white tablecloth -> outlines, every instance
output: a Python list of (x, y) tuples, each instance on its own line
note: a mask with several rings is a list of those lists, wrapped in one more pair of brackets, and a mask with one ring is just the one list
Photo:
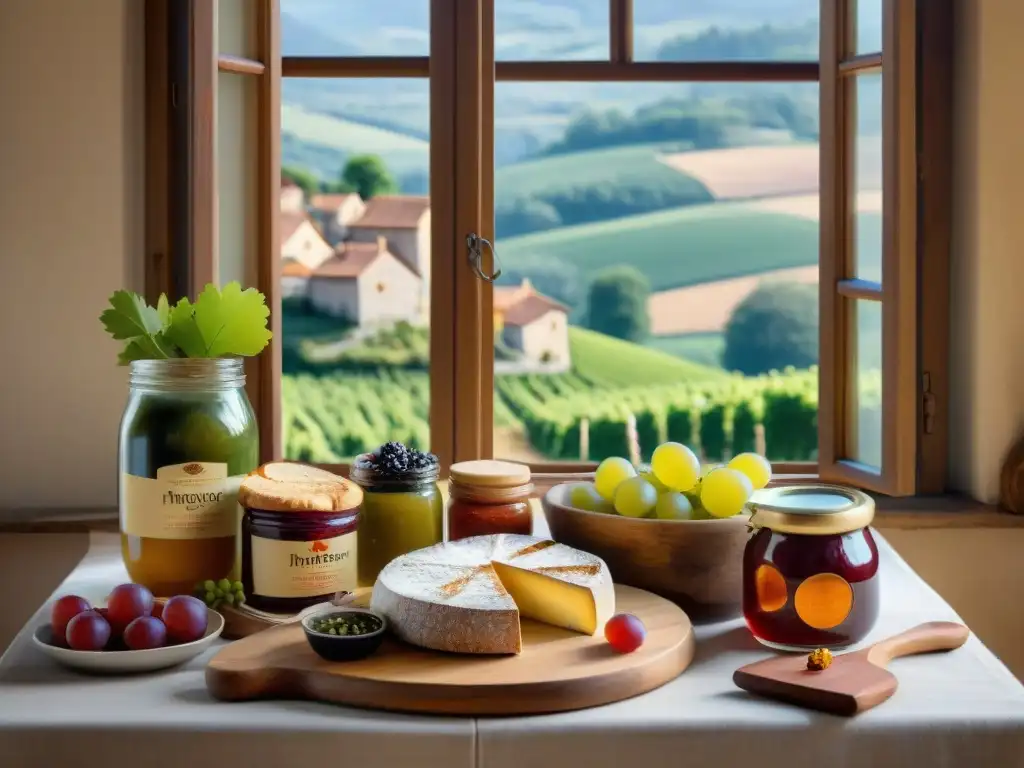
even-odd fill
[[(484, 719), (407, 716), (306, 702), (219, 703), (206, 693), (202, 668), (213, 651), (184, 667), (146, 676), (122, 678), (85, 677), (59, 668), (32, 646), (30, 632), (47, 618), (43, 607), (0, 660), (0, 767), (43, 766), (183, 766), (187, 768), (328, 765), (379, 767), (507, 768), (748, 766), (752, 768), (954, 766), (1024, 768), (1024, 688), (975, 637), (950, 654), (901, 659), (892, 664), (901, 686), (890, 701), (853, 719), (843, 719), (756, 699), (735, 688), (730, 679), (735, 668), (766, 656), (739, 620), (697, 628), (697, 656), (685, 674), (656, 691), (628, 701), (573, 713), (523, 718)], [(884, 583), (881, 619), (869, 642), (929, 620), (959, 620), (950, 607), (879, 537)], [(95, 534), (89, 555), (57, 591), (96, 595), (126, 578), (115, 536)]]

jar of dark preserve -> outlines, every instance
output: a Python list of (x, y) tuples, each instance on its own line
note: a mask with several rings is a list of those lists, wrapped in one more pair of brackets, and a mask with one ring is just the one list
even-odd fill
[(517, 463), (489, 460), (478, 460), (453, 464), (449, 470), (449, 501), (447, 519), (448, 541), (474, 536), (503, 533), (528, 535), (532, 533), (532, 513), (529, 503), (529, 498), (534, 488), (529, 467)]
[(243, 480), (238, 496), (244, 511), (242, 522), (242, 581), (248, 605), (272, 613), (293, 614), (310, 605), (329, 600), (335, 593), (355, 591), (357, 584), (357, 531), (363, 494), (359, 486), (329, 472), (305, 465), (281, 462), (264, 465)]
[(879, 555), (869, 527), (874, 515), (874, 501), (864, 493), (845, 487), (815, 484), (772, 488), (755, 493), (751, 503), (751, 524), (754, 531), (745, 548), (743, 567), (743, 613), (750, 631), (763, 644), (781, 650), (805, 651), (820, 648), (841, 648), (861, 641), (875, 625), (879, 609)]

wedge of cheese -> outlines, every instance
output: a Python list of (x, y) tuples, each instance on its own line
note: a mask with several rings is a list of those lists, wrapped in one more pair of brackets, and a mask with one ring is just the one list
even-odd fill
[(406, 642), (435, 650), (481, 654), (513, 654), (522, 652), (520, 616), (590, 635), (600, 631), (615, 611), (614, 586), (607, 565), (598, 557), (551, 541), (529, 536), (502, 534), (468, 538), (419, 550), (392, 560), (379, 574), (372, 593), (371, 608), (387, 617), (393, 632)]

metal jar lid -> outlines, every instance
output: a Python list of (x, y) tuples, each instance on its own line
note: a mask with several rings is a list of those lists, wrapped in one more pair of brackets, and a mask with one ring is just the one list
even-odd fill
[(875, 510), (874, 500), (862, 491), (844, 486), (824, 484), (806, 484), (768, 488), (755, 492), (750, 502), (752, 526), (782, 533), (813, 535), (832, 535), (846, 533), (864, 528), (871, 524)]

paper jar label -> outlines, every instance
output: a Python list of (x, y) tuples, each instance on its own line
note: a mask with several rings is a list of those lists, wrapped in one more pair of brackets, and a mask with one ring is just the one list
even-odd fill
[(294, 598), (313, 597), (341, 591), (353, 591), (356, 587), (356, 531), (336, 537), (313, 541), (283, 541), (251, 536), (251, 552), (254, 593), (265, 597)]
[(200, 539), (235, 536), (239, 517), (238, 492), (243, 476), (227, 476), (227, 464), (191, 462), (182, 464), (165, 466), (158, 469), (156, 478), (146, 478), (125, 473), (121, 475), (120, 492), (121, 531), (131, 535), (160, 539)]

